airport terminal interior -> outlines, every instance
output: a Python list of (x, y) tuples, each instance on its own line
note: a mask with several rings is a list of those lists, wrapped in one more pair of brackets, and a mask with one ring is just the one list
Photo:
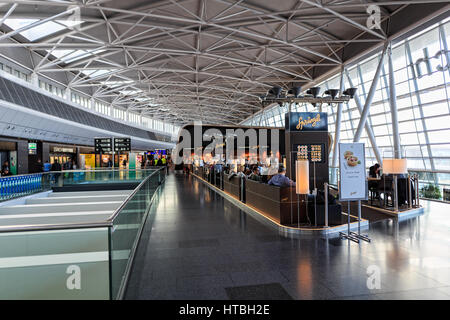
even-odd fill
[(450, 0), (67, 0), (0, 0), (0, 300), (450, 300)]

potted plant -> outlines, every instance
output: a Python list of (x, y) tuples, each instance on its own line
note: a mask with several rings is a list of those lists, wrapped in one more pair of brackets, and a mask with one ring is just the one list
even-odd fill
[(434, 185), (430, 184), (429, 185), (422, 187), (420, 191), (420, 196), (424, 198), (433, 199), (441, 199), (441, 193), (440, 188)]

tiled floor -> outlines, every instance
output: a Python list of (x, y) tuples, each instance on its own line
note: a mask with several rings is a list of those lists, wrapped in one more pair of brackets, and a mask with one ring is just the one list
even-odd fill
[[(450, 205), (433, 202), (423, 202), (427, 212), (419, 217), (399, 223), (391, 219), (370, 224), (371, 243), (356, 244), (337, 239), (287, 239), (280, 236), (273, 229), (262, 224), (240, 210), (193, 177), (176, 176), (172, 174), (168, 178), (158, 200), (148, 218), (135, 259), (126, 295), (127, 299), (280, 299), (414, 299), (450, 299)], [(377, 266), (381, 274), (381, 289), (367, 289), (367, 270), (368, 266)]]

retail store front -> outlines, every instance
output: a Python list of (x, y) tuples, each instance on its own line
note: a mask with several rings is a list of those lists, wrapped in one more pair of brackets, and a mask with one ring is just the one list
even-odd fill
[(58, 161), (65, 170), (72, 169), (72, 164), (73, 162), (77, 163), (77, 148), (73, 146), (70, 146), (50, 145), (50, 152), (49, 157), (51, 165), (57, 161)]

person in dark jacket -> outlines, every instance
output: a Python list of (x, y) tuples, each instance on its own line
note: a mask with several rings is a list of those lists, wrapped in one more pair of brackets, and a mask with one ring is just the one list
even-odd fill
[(62, 171), (62, 168), (57, 159), (56, 158), (54, 163), (53, 163), (51, 167), (51, 171)]
[(6, 170), (9, 172), (9, 162), (7, 161), (5, 161), (2, 166), (1, 169), (1, 174), (4, 175), (6, 174), (4, 174)]
[(52, 172), (56, 172), (53, 175), (53, 179), (55, 183), (57, 183), (59, 182), (59, 178), (61, 174), (60, 171), (62, 171), (62, 168), (57, 159), (54, 160), (56, 161), (52, 164), (51, 169)]
[(370, 167), (369, 170), (369, 176), (372, 178), (377, 178), (379, 175), (381, 168), (381, 167), (377, 162), (376, 164)]

